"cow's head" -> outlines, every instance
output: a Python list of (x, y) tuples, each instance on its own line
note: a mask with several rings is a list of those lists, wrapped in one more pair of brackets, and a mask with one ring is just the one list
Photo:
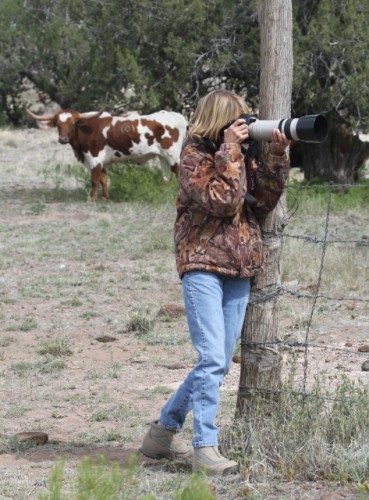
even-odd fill
[(103, 109), (97, 112), (80, 113), (73, 110), (61, 110), (52, 115), (44, 115), (40, 116), (33, 113), (28, 109), (26, 109), (27, 114), (34, 120), (46, 122), (46, 125), (50, 127), (57, 127), (59, 136), (59, 143), (63, 144), (67, 144), (71, 142), (73, 137), (75, 127), (78, 120), (88, 118), (95, 118), (99, 116), (103, 113)]

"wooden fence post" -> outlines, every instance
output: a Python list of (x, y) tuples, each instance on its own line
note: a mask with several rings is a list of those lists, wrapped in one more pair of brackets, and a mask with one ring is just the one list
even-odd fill
[[(273, 389), (280, 385), (282, 361), (277, 344), (266, 344), (278, 340), (279, 330), (279, 292), (281, 285), (281, 262), (282, 244), (281, 233), (286, 223), (285, 194), (279, 204), (262, 222), (264, 257), (264, 267), (253, 280), (249, 305), (241, 338), (241, 369), (236, 411), (238, 416), (246, 413), (252, 394), (252, 388), (262, 388)], [(261, 66), (259, 119), (290, 118), (291, 104), (293, 65), (292, 40), (292, 0), (260, 0), (259, 9), (259, 18), (261, 37)]]

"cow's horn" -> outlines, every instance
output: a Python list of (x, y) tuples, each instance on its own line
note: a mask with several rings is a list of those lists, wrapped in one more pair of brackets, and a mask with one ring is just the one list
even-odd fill
[(100, 116), (104, 111), (104, 109), (99, 110), (101, 111), (93, 112), (89, 112), (81, 113), (79, 114), (79, 118), (95, 118)]
[(39, 121), (49, 121), (54, 119), (54, 115), (44, 115), (40, 116), (33, 113), (28, 109), (26, 107), (26, 113), (33, 119)]

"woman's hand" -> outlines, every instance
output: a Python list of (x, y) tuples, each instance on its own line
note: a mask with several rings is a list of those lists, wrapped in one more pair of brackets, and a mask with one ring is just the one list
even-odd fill
[(244, 142), (249, 138), (249, 131), (248, 126), (243, 118), (239, 118), (233, 122), (224, 132), (224, 138), (223, 143), (236, 143), (240, 144)]
[(285, 149), (290, 145), (290, 141), (287, 138), (285, 134), (281, 133), (278, 129), (274, 128), (272, 131), (272, 139), (270, 147), (270, 150), (271, 154), (281, 156), (285, 153)]

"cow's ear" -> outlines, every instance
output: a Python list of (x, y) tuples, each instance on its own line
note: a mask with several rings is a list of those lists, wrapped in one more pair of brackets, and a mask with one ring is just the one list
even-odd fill
[(54, 120), (49, 120), (51, 121), (47, 121), (46, 124), (48, 127), (55, 127), (56, 125), (56, 121)]
[(79, 124), (78, 127), (81, 131), (87, 134), (89, 134), (93, 131), (92, 130), (91, 126), (90, 126), (86, 124)]

